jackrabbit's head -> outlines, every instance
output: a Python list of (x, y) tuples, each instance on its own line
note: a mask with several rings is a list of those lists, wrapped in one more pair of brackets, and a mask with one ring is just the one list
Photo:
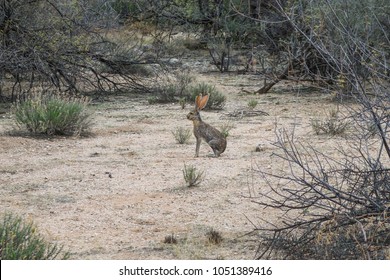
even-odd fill
[(195, 100), (195, 109), (187, 114), (187, 119), (192, 120), (199, 120), (200, 122), (200, 114), (199, 112), (206, 106), (209, 99), (209, 95), (201, 96), (203, 95), (198, 95)]

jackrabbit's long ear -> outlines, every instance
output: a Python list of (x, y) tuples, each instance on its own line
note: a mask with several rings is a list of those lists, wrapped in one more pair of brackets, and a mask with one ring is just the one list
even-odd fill
[(209, 95), (207, 95), (203, 96), (203, 97), (199, 95), (197, 98), (197, 104), (198, 110), (201, 110), (206, 106), (209, 99)]
[(202, 99), (202, 95), (198, 95), (197, 97), (196, 95), (195, 104), (195, 109), (196, 111), (201, 110), (199, 107), (201, 99)]

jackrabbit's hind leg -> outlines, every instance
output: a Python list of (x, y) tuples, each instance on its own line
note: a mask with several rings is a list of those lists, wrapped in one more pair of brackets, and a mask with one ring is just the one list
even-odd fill
[(215, 157), (219, 157), (220, 155), (220, 154), (219, 150), (215, 149), (213, 149), (213, 150)]
[(212, 149), (214, 153), (215, 157), (219, 157), (221, 153), (220, 152), (218, 144), (219, 142), (216, 140), (212, 140), (208, 142), (208, 143)]

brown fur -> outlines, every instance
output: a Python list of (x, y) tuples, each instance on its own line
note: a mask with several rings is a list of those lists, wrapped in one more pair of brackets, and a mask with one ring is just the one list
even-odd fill
[(199, 152), (201, 141), (202, 139), (206, 141), (213, 150), (215, 157), (217, 157), (225, 151), (227, 143), (225, 137), (217, 129), (206, 123), (202, 121), (200, 116), (200, 112), (206, 105), (208, 101), (209, 95), (204, 96), (198, 95), (195, 100), (195, 109), (187, 114), (187, 118), (193, 122), (194, 128), (193, 132), (196, 139), (196, 150), (195, 157), (199, 157)]

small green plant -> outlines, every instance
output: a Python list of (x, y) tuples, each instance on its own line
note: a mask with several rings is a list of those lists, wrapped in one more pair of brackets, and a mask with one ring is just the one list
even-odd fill
[(258, 105), (258, 101), (254, 99), (252, 99), (248, 101), (248, 107), (252, 110), (254, 110), (257, 105)]
[(203, 181), (204, 176), (204, 172), (202, 171), (197, 170), (197, 168), (192, 165), (186, 166), (188, 165), (184, 164), (183, 175), (184, 179), (187, 184), (188, 187), (192, 187), (197, 186)]
[(226, 138), (230, 135), (230, 130), (234, 128), (236, 126), (231, 122), (227, 122), (221, 125), (220, 130), (223, 136)]
[(344, 134), (350, 125), (349, 122), (344, 119), (340, 118), (338, 110), (332, 109), (327, 113), (325, 118), (323, 120), (315, 119), (311, 120), (311, 125), (314, 131), (317, 135), (322, 134), (332, 135), (332, 136)]
[(14, 105), (14, 113), (16, 121), (19, 127), (24, 127), (30, 132), (34, 134), (61, 135), (79, 135), (89, 129), (91, 124), (90, 117), (90, 113), (87, 112), (87, 106), (89, 102), (87, 98), (81, 98), (69, 97), (57, 94), (37, 94), (23, 102), (19, 102)]
[(40, 234), (38, 234), (35, 226), (31, 223), (26, 223), (22, 221), (22, 219), (11, 214), (5, 214), (1, 225), (0, 226), (0, 259), (5, 260), (50, 260), (59, 258), (62, 259), (69, 259), (69, 252), (62, 253), (63, 247), (46, 242)]
[(191, 131), (190, 129), (186, 129), (182, 127), (176, 127), (172, 132), (173, 135), (176, 141), (180, 144), (184, 144), (188, 143), (189, 140), (191, 136)]
[(183, 109), (184, 110), (186, 106), (186, 98), (185, 97), (181, 97), (179, 100), (179, 105), (180, 103), (181, 109)]
[(220, 110), (224, 108), (226, 101), (226, 97), (215, 88), (216, 87), (205, 83), (199, 83), (197, 84), (191, 88), (191, 100), (195, 100), (196, 96), (201, 95), (209, 95), (209, 100), (205, 108), (205, 109), (209, 109)]
[(147, 100), (150, 105), (151, 105), (155, 104), (159, 102), (158, 98), (155, 96), (149, 96)]

